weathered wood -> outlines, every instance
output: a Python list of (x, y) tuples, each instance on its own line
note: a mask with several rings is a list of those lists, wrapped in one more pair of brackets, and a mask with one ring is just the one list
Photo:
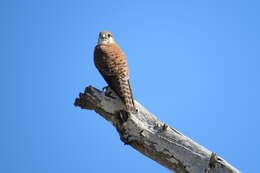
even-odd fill
[(177, 173), (239, 173), (240, 171), (230, 165), (223, 159), (190, 139), (171, 127), (162, 122), (143, 107), (142, 105), (135, 101), (138, 111), (136, 114), (129, 114), (123, 111), (123, 106), (119, 98), (112, 92), (107, 97), (107, 93), (103, 92), (93, 87), (90, 86), (86, 88), (84, 93), (80, 93), (79, 97), (75, 101), (75, 106), (78, 106), (84, 109), (94, 110), (100, 115), (113, 124), (117, 130), (120, 136), (120, 139), (126, 144), (128, 144), (143, 154), (164, 166)]

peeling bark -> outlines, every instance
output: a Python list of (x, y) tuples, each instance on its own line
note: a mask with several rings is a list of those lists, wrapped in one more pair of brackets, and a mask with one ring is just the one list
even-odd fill
[(228, 164), (225, 160), (193, 141), (176, 130), (162, 122), (147, 110), (139, 103), (135, 101), (136, 106), (139, 111), (135, 114), (129, 114), (125, 112), (122, 103), (118, 97), (111, 90), (109, 96), (107, 96), (107, 92), (103, 92), (91, 86), (86, 88), (84, 93), (80, 93), (79, 98), (76, 99), (74, 104), (84, 109), (93, 110), (110, 122), (111, 122), (118, 132), (122, 141), (131, 146), (143, 154), (171, 170), (177, 173), (239, 173), (240, 171)]

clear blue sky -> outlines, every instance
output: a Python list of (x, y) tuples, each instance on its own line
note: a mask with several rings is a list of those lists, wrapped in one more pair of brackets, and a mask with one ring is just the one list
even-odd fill
[(135, 172), (168, 173), (167, 169), (140, 154), (128, 146), (124, 146), (114, 128), (94, 112), (81, 109), (73, 106), (75, 97), (89, 85), (101, 88), (106, 84), (93, 65), (93, 51), (100, 30), (108, 30), (112, 32), (128, 58), (133, 90), (136, 99), (162, 120), (212, 151), (218, 154), (243, 172), (257, 172), (259, 166), (260, 142), (259, 136), (260, 108), (260, 22), (259, 1), (232, 1), (228, 0), (208, 1), (109, 1), (97, 0), (49, 1), (23, 0), (25, 1), (1, 0), (0, 4), (1, 34), (0, 44), (1, 103), (0, 118), (0, 172), (7, 173), (96, 173), (119, 172), (130, 173)]

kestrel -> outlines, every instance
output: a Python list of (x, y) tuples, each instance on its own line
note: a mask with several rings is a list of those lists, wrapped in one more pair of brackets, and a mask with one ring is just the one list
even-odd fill
[(127, 112), (134, 113), (136, 112), (133, 96), (129, 80), (128, 66), (126, 58), (124, 54), (120, 48), (116, 43), (114, 38), (111, 32), (105, 31), (101, 31), (99, 34), (98, 43), (95, 48), (94, 53), (94, 62), (96, 67), (105, 80), (108, 84), (108, 85), (119, 97), (122, 101), (124, 105)]

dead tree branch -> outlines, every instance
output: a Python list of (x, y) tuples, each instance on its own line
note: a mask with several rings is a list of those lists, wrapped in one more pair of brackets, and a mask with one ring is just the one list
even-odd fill
[(198, 144), (182, 134), (173, 128), (162, 122), (158, 118), (153, 115), (140, 104), (136, 100), (135, 102), (138, 110), (138, 114), (130, 114), (130, 115), (122, 113), (123, 106), (119, 98), (115, 96), (108, 96), (103, 92), (93, 87), (90, 86), (86, 88), (84, 93), (80, 93), (79, 97), (75, 101), (75, 105), (85, 109), (93, 110), (110, 122), (111, 122), (118, 132), (122, 141), (126, 144), (128, 144), (143, 154), (159, 163), (160, 164), (177, 173), (239, 173), (240, 171), (230, 165), (222, 158)]

